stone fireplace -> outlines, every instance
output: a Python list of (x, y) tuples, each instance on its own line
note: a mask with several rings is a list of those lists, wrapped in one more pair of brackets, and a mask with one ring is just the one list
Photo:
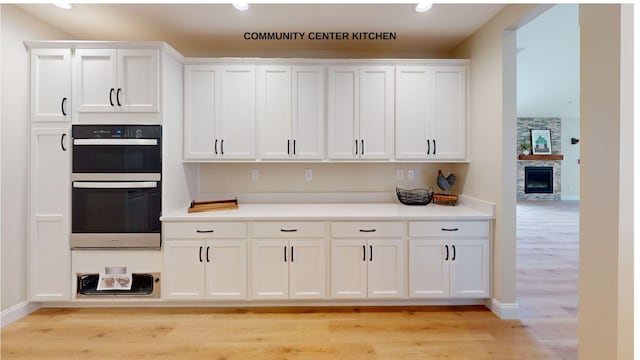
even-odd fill
[[(561, 200), (561, 160), (534, 159), (536, 160), (517, 160), (517, 181), (516, 188), (518, 200)], [(561, 118), (518, 118), (517, 128), (518, 134), (518, 145), (524, 141), (531, 143), (530, 134), (530, 129), (549, 129), (551, 132), (551, 146), (552, 154), (558, 155), (561, 154)], [(518, 149), (517, 154), (521, 154)]]

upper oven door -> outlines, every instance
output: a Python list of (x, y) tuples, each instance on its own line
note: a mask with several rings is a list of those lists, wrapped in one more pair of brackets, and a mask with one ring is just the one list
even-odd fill
[(73, 173), (161, 173), (161, 147), (158, 139), (73, 139)]

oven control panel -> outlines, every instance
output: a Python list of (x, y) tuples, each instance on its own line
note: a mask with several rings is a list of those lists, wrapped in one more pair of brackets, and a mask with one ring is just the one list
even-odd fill
[(161, 139), (161, 126), (157, 125), (74, 125), (72, 128), (72, 136), (76, 139)]

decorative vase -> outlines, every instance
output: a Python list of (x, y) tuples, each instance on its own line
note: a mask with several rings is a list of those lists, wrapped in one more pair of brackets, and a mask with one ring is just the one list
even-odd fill
[(529, 155), (530, 153), (530, 151), (528, 150), (523, 150), (522, 153), (524, 155)]

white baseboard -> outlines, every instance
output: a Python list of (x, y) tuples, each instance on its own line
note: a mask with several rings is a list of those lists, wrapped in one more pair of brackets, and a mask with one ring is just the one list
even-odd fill
[(3, 311), (0, 316), (0, 329), (26, 316), (39, 309), (40, 309), (41, 305), (40, 303), (37, 303), (25, 301)]
[(519, 319), (519, 305), (516, 303), (502, 303), (498, 300), (494, 298), (487, 300), (486, 306), (497, 316), (501, 319), (506, 320), (514, 320)]

